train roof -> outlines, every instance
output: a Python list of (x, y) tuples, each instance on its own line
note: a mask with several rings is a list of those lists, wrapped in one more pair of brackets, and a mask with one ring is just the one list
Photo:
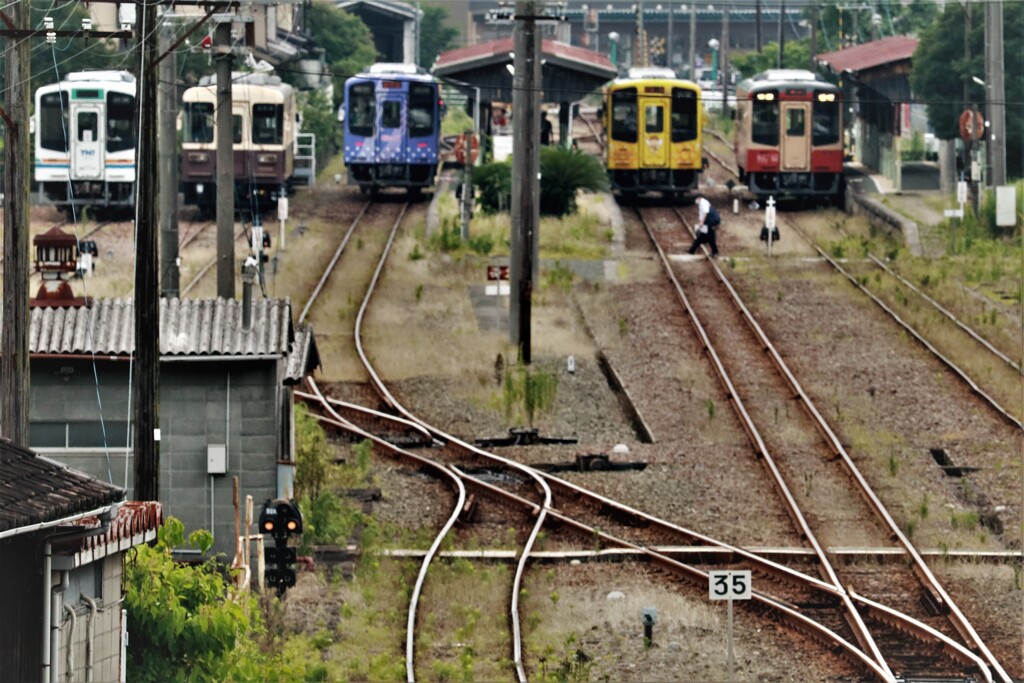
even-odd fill
[(432, 83), (438, 82), (437, 78), (420, 67), (413, 64), (381, 62), (370, 65), (367, 69), (351, 77), (345, 81), (372, 80), (379, 80), (385, 77), (392, 79)]
[(77, 82), (86, 81), (97, 81), (134, 83), (136, 79), (134, 74), (130, 71), (116, 70), (96, 70), (92, 71), (72, 72), (65, 75), (64, 80)]
[(694, 89), (699, 89), (698, 85), (692, 81), (678, 77), (675, 71), (666, 67), (631, 67), (625, 76), (614, 79), (611, 83), (612, 87), (618, 87), (627, 86), (641, 80), (650, 81), (673, 81), (684, 87), (690, 87)]
[(80, 84), (102, 85), (106, 88), (119, 92), (135, 93), (135, 75), (128, 71), (102, 70), (94, 71), (72, 72), (65, 75), (62, 81), (41, 86), (36, 89), (36, 93), (48, 93), (60, 90), (66, 90)]
[(818, 89), (829, 91), (838, 91), (838, 87), (808, 70), (796, 69), (769, 69), (746, 79), (737, 84), (737, 91), (749, 92), (786, 87), (807, 87), (812, 86)]
[[(262, 73), (254, 73), (232, 72), (232, 91), (234, 100), (252, 98), (283, 101), (290, 99), (293, 95), (294, 88), (290, 85), (281, 81), (280, 77)], [(211, 100), (216, 98), (216, 74), (201, 77), (198, 85), (186, 89), (183, 95), (183, 101), (193, 101)]]

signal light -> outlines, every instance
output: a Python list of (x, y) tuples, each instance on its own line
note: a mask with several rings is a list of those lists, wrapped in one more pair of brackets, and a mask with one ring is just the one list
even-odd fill
[(296, 549), (288, 546), (289, 535), (302, 533), (302, 515), (295, 501), (284, 499), (267, 500), (264, 504), (258, 521), (262, 532), (273, 536), (275, 545), (264, 547), (264, 559), (268, 566), (265, 577), (268, 586), (276, 587), (279, 594), (283, 593), (286, 589), (295, 586), (296, 576), (293, 566), (297, 559)]

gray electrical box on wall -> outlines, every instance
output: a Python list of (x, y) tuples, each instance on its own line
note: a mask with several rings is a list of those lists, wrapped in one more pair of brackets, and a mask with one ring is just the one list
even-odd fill
[(208, 444), (208, 456), (207, 460), (208, 466), (208, 474), (226, 474), (226, 446), (222, 444)]

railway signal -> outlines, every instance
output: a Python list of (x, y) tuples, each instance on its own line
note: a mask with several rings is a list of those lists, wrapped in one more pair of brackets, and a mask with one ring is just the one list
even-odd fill
[(286, 589), (295, 585), (296, 577), (294, 567), (297, 557), (295, 549), (288, 546), (288, 539), (294, 534), (302, 534), (303, 528), (301, 512), (294, 501), (281, 498), (272, 501), (268, 499), (264, 504), (259, 517), (260, 533), (274, 537), (274, 545), (266, 547), (264, 551), (264, 559), (267, 564), (266, 581), (268, 586), (276, 587), (280, 596)]

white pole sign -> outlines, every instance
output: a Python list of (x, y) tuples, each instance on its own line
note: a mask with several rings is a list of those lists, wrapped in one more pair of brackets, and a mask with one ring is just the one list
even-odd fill
[(734, 679), (733, 630), (733, 600), (751, 600), (751, 590), (752, 586), (750, 570), (713, 570), (708, 572), (709, 582), (709, 599), (714, 600), (728, 600), (728, 679), (731, 683)]

